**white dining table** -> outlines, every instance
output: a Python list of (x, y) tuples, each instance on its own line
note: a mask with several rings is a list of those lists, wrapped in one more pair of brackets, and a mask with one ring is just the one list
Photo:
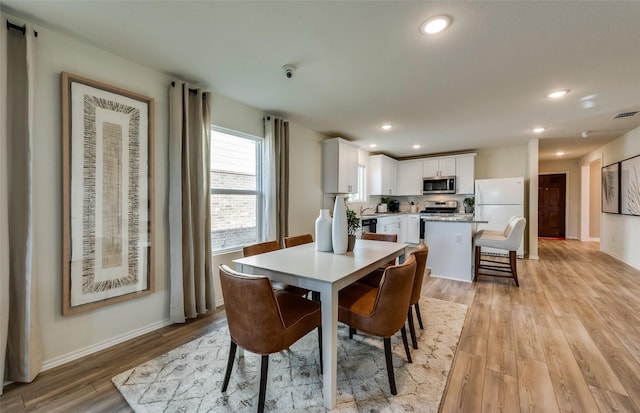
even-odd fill
[(247, 274), (266, 275), (273, 280), (319, 292), (321, 301), (322, 321), (323, 387), (324, 406), (330, 410), (336, 405), (337, 354), (338, 291), (394, 259), (399, 258), (403, 263), (408, 245), (403, 243), (399, 243), (357, 239), (353, 251), (342, 255), (329, 252), (317, 252), (314, 243), (306, 244), (234, 260), (236, 270)]

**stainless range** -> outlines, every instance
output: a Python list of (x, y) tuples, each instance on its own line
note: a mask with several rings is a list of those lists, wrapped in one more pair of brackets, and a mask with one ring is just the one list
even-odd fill
[(453, 201), (425, 201), (425, 207), (420, 213), (420, 239), (425, 239), (425, 223), (422, 218), (426, 217), (443, 216), (452, 216), (457, 211), (458, 207), (458, 201), (453, 200)]
[(426, 216), (448, 216), (453, 214), (457, 211), (458, 207), (458, 201), (452, 200), (454, 201), (425, 201), (425, 207), (420, 213), (421, 217)]

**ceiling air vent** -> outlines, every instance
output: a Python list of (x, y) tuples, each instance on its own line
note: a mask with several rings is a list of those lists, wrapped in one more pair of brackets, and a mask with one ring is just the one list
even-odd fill
[(640, 112), (640, 111), (635, 111), (625, 112), (616, 114), (613, 119), (617, 119), (622, 118), (635, 116), (636, 114)]

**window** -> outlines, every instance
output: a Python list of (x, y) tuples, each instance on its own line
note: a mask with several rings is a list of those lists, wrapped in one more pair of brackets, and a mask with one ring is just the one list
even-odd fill
[(261, 183), (261, 169), (262, 139), (252, 136), (213, 126), (211, 140), (211, 233), (212, 249), (214, 253), (228, 252), (248, 244), (258, 242), (262, 219), (260, 212), (262, 208)]
[(350, 202), (367, 202), (366, 195), (366, 166), (362, 165), (358, 165), (358, 175), (357, 179), (358, 181), (358, 193), (350, 194), (349, 199)]

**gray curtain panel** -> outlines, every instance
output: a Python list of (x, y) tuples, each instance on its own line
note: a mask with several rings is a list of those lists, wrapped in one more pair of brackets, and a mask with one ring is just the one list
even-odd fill
[(34, 219), (33, 214), (33, 160), (35, 76), (35, 37), (32, 29), (27, 25), (24, 33), (14, 30), (6, 31), (6, 20), (3, 19), (0, 38), (2, 73), (0, 81), (2, 116), (0, 123), (0, 379), (21, 382), (32, 382), (42, 367), (42, 347), (37, 307), (37, 281), (33, 250)]
[(282, 239), (288, 236), (289, 188), (289, 121), (269, 115), (264, 118), (265, 132), (265, 164), (263, 177), (264, 181), (263, 186), (265, 194), (265, 231), (264, 240), (277, 240), (282, 244)]
[(191, 88), (185, 82), (175, 81), (170, 88), (169, 183), (170, 274), (170, 318), (172, 322), (180, 323), (215, 309), (214, 284), (211, 257), (210, 182), (211, 94), (198, 89)]

